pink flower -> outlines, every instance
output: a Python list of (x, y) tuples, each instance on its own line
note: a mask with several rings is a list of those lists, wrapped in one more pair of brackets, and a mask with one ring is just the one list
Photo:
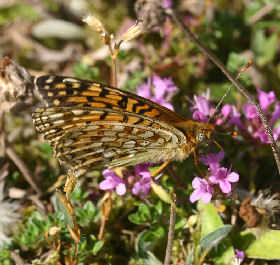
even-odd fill
[(214, 189), (207, 181), (196, 176), (193, 180), (192, 183), (193, 188), (195, 189), (193, 192), (190, 196), (190, 200), (192, 203), (200, 199), (201, 198), (203, 202), (204, 203), (206, 204), (210, 202), (212, 197), (212, 193), (214, 192)]
[(264, 126), (262, 126), (257, 129), (259, 130), (257, 130), (253, 133), (253, 137), (255, 138), (259, 138), (262, 143), (268, 143), (269, 145), (270, 141), (266, 132), (263, 127)]
[(207, 116), (206, 116), (202, 113), (198, 111), (195, 111), (193, 114), (193, 119), (197, 121), (207, 122), (206, 121), (208, 120)]
[(163, 5), (164, 3), (165, 8), (171, 8), (173, 5), (173, 1), (171, 0), (163, 0)]
[(138, 181), (134, 183), (132, 190), (133, 194), (137, 195), (141, 193), (141, 198), (145, 197), (149, 192), (150, 190), (151, 184), (151, 180), (152, 180), (150, 172), (142, 172), (141, 175), (141, 179)]
[(278, 101), (275, 105), (274, 110), (271, 115), (270, 123), (272, 124), (276, 124), (275, 123), (280, 117), (280, 105)]
[(231, 186), (230, 182), (236, 182), (239, 180), (239, 176), (238, 174), (234, 172), (230, 172), (230, 168), (229, 170), (223, 167), (221, 167), (216, 170), (214, 174), (209, 177), (209, 181), (215, 184), (219, 184), (220, 187), (223, 193), (229, 193), (231, 190)]
[(233, 110), (233, 107), (231, 105), (227, 104), (223, 106), (221, 112), (224, 119), (227, 119), (229, 117)]
[(243, 251), (236, 249), (235, 250), (237, 260), (238, 259), (242, 262), (243, 262), (245, 255), (244, 251)]
[(206, 165), (209, 165), (210, 167), (211, 172), (214, 174), (214, 173), (220, 166), (220, 161), (223, 160), (225, 154), (226, 153), (222, 151), (218, 153), (214, 153), (206, 154), (205, 157), (202, 157), (198, 159)]
[(194, 108), (198, 110), (197, 111), (205, 115), (206, 116), (210, 115), (211, 107), (209, 100), (209, 99), (203, 96), (198, 96), (194, 95), (194, 101), (195, 103)]
[(153, 101), (163, 106), (172, 110), (174, 109), (173, 106), (167, 101), (170, 101), (174, 94), (174, 93), (178, 91), (178, 87), (174, 85), (173, 81), (172, 81), (171, 77), (167, 78), (162, 78), (158, 76), (155, 76), (150, 79), (148, 79), (148, 82), (141, 85), (137, 88), (137, 94), (140, 96), (144, 97)]
[(221, 110), (221, 115), (222, 117), (217, 119), (216, 124), (219, 125), (223, 124), (230, 116), (233, 110), (233, 107), (231, 105), (227, 104), (223, 106)]
[(114, 171), (107, 169), (103, 171), (104, 179), (99, 185), (100, 190), (111, 190), (115, 189), (116, 193), (119, 195), (124, 195), (127, 191), (132, 191), (133, 194), (137, 195), (141, 194), (141, 198), (143, 198), (149, 193), (151, 185), (152, 178), (150, 173), (148, 169), (151, 165), (150, 163), (145, 163), (147, 164), (142, 164), (136, 165), (134, 169), (134, 173), (129, 170), (125, 170), (122, 172), (123, 178), (119, 177)]
[(136, 195), (139, 195), (141, 192), (141, 198), (143, 198), (148, 194), (149, 194), (150, 189), (152, 180), (151, 175), (148, 169), (151, 165), (150, 163), (145, 163), (147, 164), (139, 164), (135, 166), (135, 179), (138, 179), (134, 184), (132, 188), (132, 193)]
[(258, 97), (260, 104), (262, 110), (265, 111), (266, 111), (269, 106), (273, 103), (274, 103), (276, 99), (274, 91), (271, 91), (267, 93), (266, 92), (259, 89), (257, 89), (258, 93)]
[(107, 169), (103, 171), (103, 176), (106, 178), (99, 184), (99, 188), (102, 190), (111, 190), (115, 189), (116, 193), (121, 196), (122, 194), (123, 196), (126, 192), (126, 187), (125, 183), (123, 179), (116, 175), (114, 171)]
[(245, 117), (249, 119), (257, 119), (259, 116), (255, 107), (256, 106), (250, 105), (244, 105), (243, 108)]
[(237, 126), (239, 130), (244, 130), (245, 128), (244, 124), (242, 122), (240, 116), (241, 118), (241, 114), (239, 113), (234, 105), (231, 105), (231, 112), (229, 116), (229, 119), (227, 123), (230, 124), (235, 125)]
[(200, 121), (206, 122), (211, 113), (212, 113), (213, 109), (209, 100), (210, 98), (210, 90), (208, 87), (207, 90), (206, 94), (204, 94), (200, 96), (194, 95), (194, 100), (192, 100), (187, 96), (184, 97), (193, 105), (191, 108), (192, 111), (194, 111), (193, 115), (193, 119)]
[(148, 83), (144, 83), (140, 86), (139, 86), (137, 90), (137, 94), (142, 97), (150, 99), (152, 97), (151, 93), (150, 84), (149, 85), (150, 81), (149, 83), (150, 80), (148, 80)]

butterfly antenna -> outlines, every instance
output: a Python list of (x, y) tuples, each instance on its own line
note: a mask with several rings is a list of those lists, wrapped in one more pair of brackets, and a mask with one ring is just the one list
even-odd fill
[(228, 136), (238, 136), (238, 132), (235, 130), (227, 132), (223, 132), (219, 131), (216, 129), (215, 128), (214, 132), (221, 135)]
[[(219, 102), (215, 108), (213, 112), (210, 116), (208, 120), (208, 123), (216, 113), (219, 108), (221, 104), (225, 98), (229, 93), (231, 89), (233, 86), (233, 84), (231, 84)], [(250, 59), (249, 61), (242, 69), (238, 74), (236, 78), (238, 80), (243, 73), (252, 65), (252, 61)]]

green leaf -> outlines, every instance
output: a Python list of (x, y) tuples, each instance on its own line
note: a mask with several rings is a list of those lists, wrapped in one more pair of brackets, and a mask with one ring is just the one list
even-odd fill
[(98, 67), (95, 67), (87, 63), (83, 62), (78, 62), (73, 66), (72, 70), (74, 74), (75, 77), (80, 78), (91, 80), (95, 80), (99, 75), (99, 71), (100, 72)]
[(254, 31), (253, 35), (252, 44), (252, 48), (256, 55), (256, 61), (259, 66), (263, 66), (272, 61), (274, 58), (277, 52), (278, 46), (278, 33), (276, 32), (268, 37), (266, 37), (266, 31), (267, 30), (258, 28)]
[(198, 204), (198, 210), (200, 211), (201, 221), (201, 230), (202, 236), (204, 236), (210, 233), (223, 226), (223, 223), (220, 217), (215, 209), (214, 205), (212, 203), (206, 204), (202, 203), (201, 200), (200, 200)]
[(142, 203), (140, 203), (138, 207), (138, 211), (137, 212), (132, 214), (128, 216), (128, 219), (133, 223), (140, 225), (145, 224), (151, 220), (151, 213), (149, 208), (146, 204)]
[(162, 201), (161, 200), (157, 200), (153, 205), (153, 208), (156, 210), (159, 215), (162, 215), (163, 207)]
[(269, 260), (280, 259), (279, 243), (280, 241), (280, 230), (268, 230), (265, 234), (258, 239), (249, 231), (242, 232), (234, 236), (232, 240), (235, 248), (245, 251), (245, 255), (250, 258), (253, 258)]
[[(222, 227), (224, 227), (223, 223), (214, 206), (212, 203), (206, 204), (205, 204), (200, 201), (199, 200), (198, 206), (201, 216), (201, 232), (202, 236), (205, 236), (213, 232)], [(226, 237), (222, 239), (221, 239), (217, 247), (212, 249), (210, 253), (210, 255), (213, 259), (214, 260), (216, 265), (224, 265), (228, 264), (228, 261), (235, 255), (233, 246), (232, 246), (230, 238)]]
[(175, 230), (177, 230), (183, 227), (184, 227), (184, 226), (186, 223), (186, 219), (184, 219), (180, 218), (180, 219), (176, 221), (175, 226)]
[(148, 257), (147, 254), (148, 251), (153, 249), (153, 248), (158, 242), (165, 234), (164, 228), (160, 226), (152, 230), (145, 230), (140, 233), (136, 241), (135, 249), (138, 256), (142, 258), (146, 258)]
[(215, 246), (224, 238), (228, 235), (232, 228), (232, 226), (230, 225), (225, 225), (221, 227), (210, 233), (206, 235), (201, 239), (200, 244), (203, 250), (207, 249), (205, 248), (210, 248), (210, 249)]
[(104, 243), (104, 241), (101, 240), (97, 241), (94, 245), (94, 246), (92, 250), (92, 254), (94, 254), (94, 255), (103, 247)]
[(45, 159), (49, 159), (53, 157), (53, 152), (52, 148), (49, 143), (45, 142), (43, 144), (42, 142), (39, 146), (39, 148), (42, 153), (42, 157)]
[(147, 252), (147, 258), (146, 258), (143, 260), (145, 264), (150, 265), (162, 265), (163, 263), (155, 257), (155, 256), (152, 252), (148, 251)]
[(96, 213), (96, 209), (94, 205), (91, 201), (87, 201), (84, 205), (83, 208), (85, 211), (88, 217), (93, 217)]
[(153, 182), (151, 182), (151, 187), (156, 195), (162, 200), (167, 203), (173, 205), (174, 205), (174, 204), (170, 196), (163, 187)]

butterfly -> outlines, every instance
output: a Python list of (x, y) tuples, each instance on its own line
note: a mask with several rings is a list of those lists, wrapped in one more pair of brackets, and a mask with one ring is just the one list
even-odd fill
[(63, 164), (70, 164), (74, 170), (82, 168), (102, 168), (107, 167), (111, 168), (138, 164), (148, 162), (154, 163), (170, 161), (182, 161), (190, 155), (198, 145), (208, 142), (214, 129), (214, 125), (210, 123), (199, 122), (186, 119), (174, 112), (162, 106), (147, 99), (125, 91), (102, 84), (86, 80), (68, 77), (56, 76), (40, 76), (33, 81), (46, 105), (36, 109), (32, 115), (35, 126), (38, 132), (43, 133), (45, 140), (49, 141), (54, 151), (54, 156)]

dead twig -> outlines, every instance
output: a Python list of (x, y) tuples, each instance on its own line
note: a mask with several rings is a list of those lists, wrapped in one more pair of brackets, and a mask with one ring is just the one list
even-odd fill
[(4, 116), (4, 112), (0, 113), (0, 136), (1, 144), (3, 145), (5, 152), (18, 168), (26, 180), (30, 185), (36, 192), (39, 195), (43, 194), (42, 193), (40, 189), (34, 181), (32, 175), (32, 174), (22, 159), (19, 157), (10, 144), (7, 139), (3, 124)]

